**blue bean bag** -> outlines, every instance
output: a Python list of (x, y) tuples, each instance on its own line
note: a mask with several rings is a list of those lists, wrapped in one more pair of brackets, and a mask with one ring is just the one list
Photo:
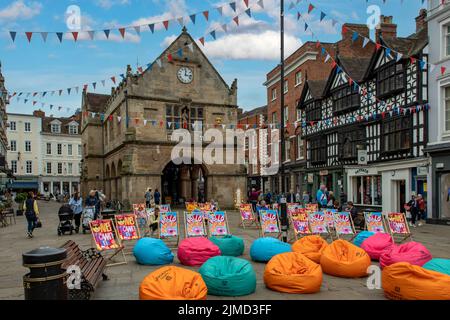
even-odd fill
[(448, 259), (434, 258), (423, 265), (423, 268), (441, 273), (445, 274), (450, 276), (450, 259)]
[(360, 247), (363, 242), (368, 238), (374, 235), (375, 234), (374, 232), (366, 231), (362, 231), (357, 235), (353, 241), (353, 242), (356, 246)]
[(244, 243), (243, 239), (240, 238), (232, 235), (228, 235), (224, 237), (211, 237), (210, 239), (214, 244), (218, 246), (221, 252), (222, 256), (230, 256), (237, 257), (242, 255), (244, 251)]
[(252, 294), (256, 289), (256, 274), (250, 262), (246, 260), (234, 257), (224, 256), (216, 256), (206, 261), (199, 270), (200, 273), (208, 289), (208, 294), (219, 296), (229, 296), (234, 297)]
[(275, 238), (267, 237), (263, 237), (265, 238), (260, 238), (255, 240), (252, 245), (250, 249), (250, 255), (253, 261), (262, 262), (267, 262), (274, 256), (278, 254), (287, 252), (291, 252), (291, 245), (283, 242)]
[(133, 249), (133, 254), (139, 264), (146, 265), (162, 265), (169, 264), (173, 262), (174, 256), (170, 249), (166, 245), (163, 241), (159, 239), (149, 238), (141, 238), (136, 244)]

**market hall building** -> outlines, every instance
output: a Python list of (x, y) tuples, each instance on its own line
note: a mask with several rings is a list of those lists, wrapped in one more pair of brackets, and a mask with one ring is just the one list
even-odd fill
[(91, 189), (103, 190), (108, 199), (121, 201), (125, 206), (145, 201), (144, 194), (147, 189), (159, 189), (163, 201), (174, 204), (182, 201), (195, 200), (200, 201), (213, 199), (218, 202), (221, 208), (231, 208), (247, 191), (245, 166), (236, 164), (189, 164), (175, 165), (171, 160), (172, 149), (177, 143), (171, 141), (171, 135), (175, 129), (184, 128), (192, 132), (194, 123), (200, 123), (203, 130), (213, 127), (223, 131), (222, 125), (237, 125), (238, 108), (237, 103), (237, 79), (230, 87), (224, 80), (184, 28), (180, 36), (163, 52), (152, 66), (141, 73), (133, 74), (129, 66), (123, 81), (116, 88), (112, 88), (111, 95), (103, 95), (84, 92), (82, 104), (82, 130), (83, 159), (81, 187), (84, 198)]

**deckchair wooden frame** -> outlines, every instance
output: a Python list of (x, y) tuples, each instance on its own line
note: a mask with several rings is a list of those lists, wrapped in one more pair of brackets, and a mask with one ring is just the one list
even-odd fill
[[(130, 254), (133, 252), (131, 251), (125, 251), (125, 242), (137, 241), (142, 238), (139, 227), (137, 221), (137, 216), (133, 213), (124, 213), (126, 214), (115, 215), (114, 219), (115, 227), (117, 231), (117, 235), (124, 247), (124, 253), (126, 254)], [(135, 239), (130, 239), (130, 240), (122, 238), (120, 233), (118, 230), (118, 226), (117, 217), (119, 216), (128, 216), (133, 217), (134, 221), (134, 225), (136, 229), (137, 237), (139, 238)]]
[[(184, 211), (184, 222), (185, 238), (204, 237), (208, 237), (208, 233), (205, 223), (204, 217), (203, 216), (202, 222), (203, 233), (202, 235), (194, 236), (189, 236), (188, 233), (188, 221), (187, 216), (195, 213), (193, 212), (195, 211), (190, 212), (186, 211)], [(203, 213), (201, 214), (203, 215)]]
[(209, 214), (217, 214), (217, 212), (224, 212), (225, 223), (226, 225), (227, 231), (225, 235), (213, 235), (211, 231), (211, 227), (212, 225), (210, 221), (208, 221), (208, 225), (207, 229), (210, 238), (211, 237), (224, 237), (230, 235), (232, 235), (231, 234), (228, 221), (227, 212), (225, 211), (216, 211), (214, 212), (210, 211)]
[[(384, 216), (386, 225), (388, 226), (388, 230), (394, 241), (395, 242), (400, 238), (399, 242), (397, 243), (401, 243), (408, 239), (412, 240), (412, 233), (411, 233), (405, 213), (399, 213), (391, 212)], [(391, 214), (399, 214), (403, 216), (403, 220), (405, 224), (406, 229), (408, 233), (407, 234), (401, 233), (394, 233), (389, 222), (389, 215), (393, 215)]]
[[(240, 222), (239, 226), (242, 226), (245, 230), (246, 226), (246, 223), (249, 222), (249, 226), (248, 224), (247, 227), (251, 227), (253, 225), (257, 228), (259, 229), (260, 227), (258, 222), (257, 217), (255, 212), (253, 212), (253, 208), (252, 204), (242, 204), (239, 206), (239, 210), (240, 218), (241, 222)], [(244, 220), (242, 216), (242, 206), (245, 205), (250, 207), (250, 211), (252, 218), (253, 219), (248, 219)]]
[(299, 233), (295, 228), (294, 222), (295, 220), (291, 212), (290, 214), (289, 212), (288, 217), (290, 221), (290, 225), (293, 227), (289, 229), (293, 232), (293, 236), (289, 239), (289, 242), (295, 241), (301, 239), (301, 238), (312, 234), (309, 224), (309, 220), (307, 218), (307, 224), (309, 233)]
[[(105, 265), (108, 267), (120, 265), (127, 264), (127, 260), (124, 252), (124, 248), (125, 248), (120, 239), (117, 232), (115, 225), (111, 219), (104, 219), (102, 220), (98, 220), (90, 221), (91, 235), (92, 235), (91, 239), (92, 247), (96, 248), (98, 252), (105, 252), (109, 251), (114, 250), (113, 254), (109, 256), (105, 256), (105, 259), (110, 262)], [(113, 231), (113, 233), (115, 240), (119, 246), (118, 248), (108, 249), (98, 249), (97, 244), (95, 240), (94, 234), (92, 227), (93, 222), (99, 222), (99, 221), (103, 223), (110, 223)], [(118, 254), (121, 253), (123, 258), (123, 261), (115, 262), (113, 262), (113, 258)]]
[[(178, 213), (174, 211), (169, 211), (171, 212), (165, 212), (161, 213), (160, 211), (158, 218), (158, 238), (168, 243), (168, 246), (172, 248), (177, 248), (179, 243), (180, 233), (180, 225)], [(161, 233), (161, 218), (165, 215), (169, 214), (173, 214), (174, 212), (176, 217), (177, 232), (176, 236), (162, 236)], [(172, 244), (173, 240), (175, 240), (175, 244)]]
[[(352, 241), (357, 235), (353, 220), (351, 215), (350, 212), (340, 211), (342, 212), (335, 212), (333, 213), (334, 221), (334, 227), (337, 240), (338, 239), (342, 239), (340, 238), (350, 241)], [(336, 220), (335, 215), (338, 214), (342, 214), (340, 213), (345, 213), (348, 215), (351, 229), (352, 231), (351, 237), (352, 238), (348, 239), (343, 238), (346, 236), (350, 236), (349, 234), (345, 234), (339, 233), (337, 228), (336, 227)]]
[[(276, 210), (260, 210), (259, 212), (260, 220), (260, 224), (259, 222), (260, 229), (259, 227), (261, 237), (265, 237), (267, 233), (268, 234), (278, 234), (276, 238), (280, 238), (282, 234), (280, 224), (279, 216)], [(278, 232), (265, 232), (263, 229), (263, 220), (262, 216), (264, 216), (260, 213), (264, 212), (268, 212), (269, 211), (275, 211), (276, 220)]]
[(386, 226), (385, 218), (382, 212), (377, 212), (381, 214), (381, 222), (383, 229), (383, 231), (375, 231), (369, 230), (367, 221), (368, 221), (367, 217), (370, 213), (371, 214), (375, 212), (364, 212), (365, 226), (365, 230), (367, 231), (374, 232), (389, 233), (389, 227)]
[[(317, 212), (321, 212), (323, 211), (319, 211), (313, 212), (309, 211), (308, 214), (308, 221), (312, 235), (318, 235), (325, 239), (325, 240), (329, 238), (332, 240), (333, 240), (333, 238), (330, 232), (328, 225), (328, 224), (324, 219), (324, 223), (326, 232), (320, 233), (316, 233), (312, 230), (311, 223), (311, 215), (313, 215), (317, 213)], [(326, 236), (326, 237), (324, 236), (325, 234)]]

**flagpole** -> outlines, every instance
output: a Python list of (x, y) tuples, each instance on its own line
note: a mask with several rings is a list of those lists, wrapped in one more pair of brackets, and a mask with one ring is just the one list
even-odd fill
[(282, 194), (280, 200), (280, 217), (282, 236), (283, 241), (287, 243), (287, 233), (288, 227), (286, 201), (286, 194), (285, 196), (286, 189), (284, 173), (285, 140), (284, 137), (285, 121), (284, 94), (285, 78), (285, 73), (284, 66), (285, 68), (284, 55), (284, 0), (280, 0), (280, 29), (281, 47), (280, 78), (281, 90), (280, 94), (281, 114), (281, 130), (280, 134), (281, 142), (281, 155), (280, 159), (281, 163), (280, 170), (281, 168), (281, 192)]

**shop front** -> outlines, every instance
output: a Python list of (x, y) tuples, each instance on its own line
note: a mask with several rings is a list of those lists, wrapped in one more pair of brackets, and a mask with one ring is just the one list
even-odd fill
[(382, 209), (382, 177), (376, 168), (370, 167), (354, 167), (345, 169), (347, 180), (347, 185), (348, 201), (352, 201), (356, 207), (366, 210), (381, 211)]

